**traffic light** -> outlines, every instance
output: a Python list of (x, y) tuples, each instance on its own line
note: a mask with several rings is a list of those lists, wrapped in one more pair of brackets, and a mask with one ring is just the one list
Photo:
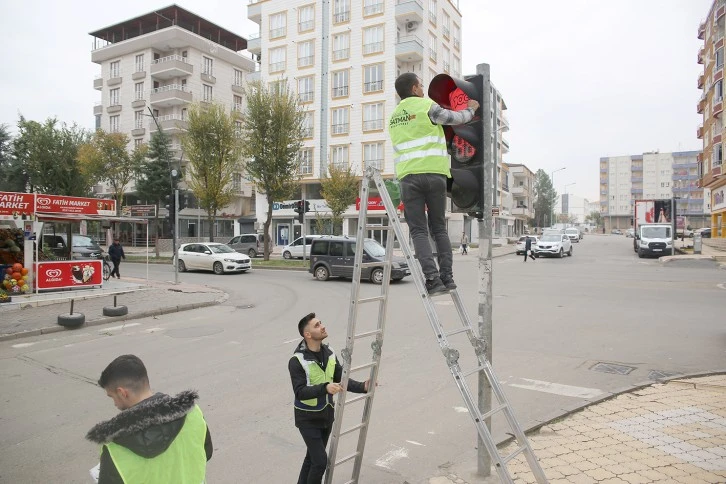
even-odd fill
[(305, 202), (304, 211), (306, 213), (310, 211), (310, 205), (309, 201), (306, 200)]
[(294, 211), (299, 214), (298, 215), (298, 221), (302, 224), (304, 220), (305, 208), (305, 202), (301, 200), (298, 200), (294, 209)]
[(173, 224), (176, 211), (175, 201), (175, 197), (173, 195), (165, 197), (167, 198), (167, 204), (164, 206), (167, 208), (168, 212), (168, 217), (171, 223)]
[(428, 96), (442, 107), (456, 111), (466, 109), (468, 100), (476, 100), (480, 105), (472, 121), (465, 125), (453, 126), (443, 126), (449, 154), (451, 155), (451, 169), (452, 179), (448, 179), (448, 191), (453, 203), (452, 212), (459, 213), (467, 213), (481, 218), (484, 210), (484, 131), (481, 114), (484, 104), (484, 79), (482, 75), (467, 76), (464, 80), (454, 78), (446, 74), (439, 74), (430, 81)]

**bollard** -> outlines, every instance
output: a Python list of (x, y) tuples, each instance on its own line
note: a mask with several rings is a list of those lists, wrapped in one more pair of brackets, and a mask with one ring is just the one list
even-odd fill
[(114, 317), (123, 316), (128, 314), (128, 310), (127, 306), (121, 305), (123, 306), (117, 306), (117, 295), (114, 295), (114, 302), (112, 307), (107, 306), (103, 308), (103, 316)]
[(62, 326), (69, 328), (77, 328), (85, 323), (85, 315), (82, 313), (74, 313), (74, 299), (71, 299), (70, 304), (70, 312), (67, 314), (62, 314), (58, 315), (57, 319), (57, 323)]

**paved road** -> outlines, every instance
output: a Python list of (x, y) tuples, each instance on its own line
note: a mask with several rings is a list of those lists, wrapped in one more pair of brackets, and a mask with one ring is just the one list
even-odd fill
[[(343, 281), (316, 282), (305, 272), (255, 271), (247, 274), (220, 276), (202, 273), (181, 274), (182, 281), (223, 287), (231, 296), (224, 305), (133, 322), (122, 326), (102, 326), (0, 344), (3, 395), (0, 412), (0, 482), (87, 482), (87, 470), (95, 464), (98, 450), (82, 437), (93, 424), (116, 413), (112, 403), (94, 383), (103, 367), (118, 354), (136, 353), (146, 361), (154, 389), (172, 393), (191, 387), (200, 390), (202, 407), (212, 429), (216, 452), (208, 471), (209, 482), (292, 482), (305, 450), (292, 422), (291, 393), (285, 364), (299, 338), (294, 324), (304, 313), (316, 310), (328, 327), (333, 347), (343, 347), (350, 283)], [(711, 263), (661, 264), (655, 260), (639, 260), (630, 247), (628, 239), (612, 236), (590, 236), (575, 246), (573, 258), (542, 259), (524, 264), (521, 257), (509, 256), (494, 260), (494, 365), (525, 428), (602, 397), (664, 374), (688, 374), (726, 368), (721, 321), (726, 273)], [(393, 286), (380, 380), (362, 475), (363, 483), (418, 483), (449, 469), (463, 475), (475, 465), (474, 431), (427, 323), (410, 280)], [(460, 291), (471, 315), (477, 315), (477, 259), (456, 255), (455, 269)], [(152, 266), (149, 276), (168, 280), (173, 274), (170, 266)], [(124, 264), (128, 276), (145, 274), (145, 268)], [(628, 374), (604, 373), (591, 369), (597, 364), (612, 371), (619, 369)], [(454, 307), (441, 300), (441, 314), (452, 313)], [(495, 420), (495, 436), (503, 438), (505, 429)], [(356, 358), (364, 359), (366, 347), (357, 347)], [(365, 283), (363, 290), (371, 293), (378, 288)], [(462, 360), (469, 355), (461, 343)], [(374, 320), (370, 313), (360, 321)]]

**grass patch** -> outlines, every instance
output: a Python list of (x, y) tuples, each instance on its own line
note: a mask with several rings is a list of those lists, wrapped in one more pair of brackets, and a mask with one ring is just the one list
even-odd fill
[[(281, 268), (302, 268), (307, 269), (309, 266), (309, 260), (295, 260), (273, 259), (266, 261), (261, 258), (252, 258), (252, 264), (253, 268), (258, 267)], [(151, 264), (172, 264), (172, 258), (162, 256), (158, 258), (150, 255), (147, 261)], [(128, 255), (125, 260), (126, 262), (145, 263), (147, 257), (138, 255)]]
[[(149, 263), (160, 264), (172, 264), (172, 257), (165, 257), (161, 256), (157, 258), (152, 255), (149, 255), (148, 260)], [(147, 259), (146, 260), (146, 256), (132, 255), (128, 255), (125, 260), (127, 262), (132, 262), (145, 263)]]

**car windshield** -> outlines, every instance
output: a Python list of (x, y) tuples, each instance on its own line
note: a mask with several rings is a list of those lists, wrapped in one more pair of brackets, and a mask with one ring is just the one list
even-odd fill
[(566, 233), (569, 234), (577, 234), (580, 232), (576, 229), (566, 229)]
[(364, 242), (364, 247), (366, 251), (370, 256), (375, 257), (381, 257), (385, 256), (385, 248), (376, 241), (372, 239), (366, 239)]
[(643, 227), (642, 232), (642, 237), (647, 238), (669, 238), (671, 235), (671, 231), (670, 227), (658, 226), (660, 227)]
[(551, 234), (546, 234), (539, 240), (542, 242), (557, 242), (561, 241), (561, 235)]
[(210, 248), (213, 253), (236, 253), (236, 251), (226, 245), (209, 245), (209, 250)]
[(86, 247), (93, 248), (97, 246), (97, 244), (90, 237), (78, 235), (73, 237), (73, 247)]

